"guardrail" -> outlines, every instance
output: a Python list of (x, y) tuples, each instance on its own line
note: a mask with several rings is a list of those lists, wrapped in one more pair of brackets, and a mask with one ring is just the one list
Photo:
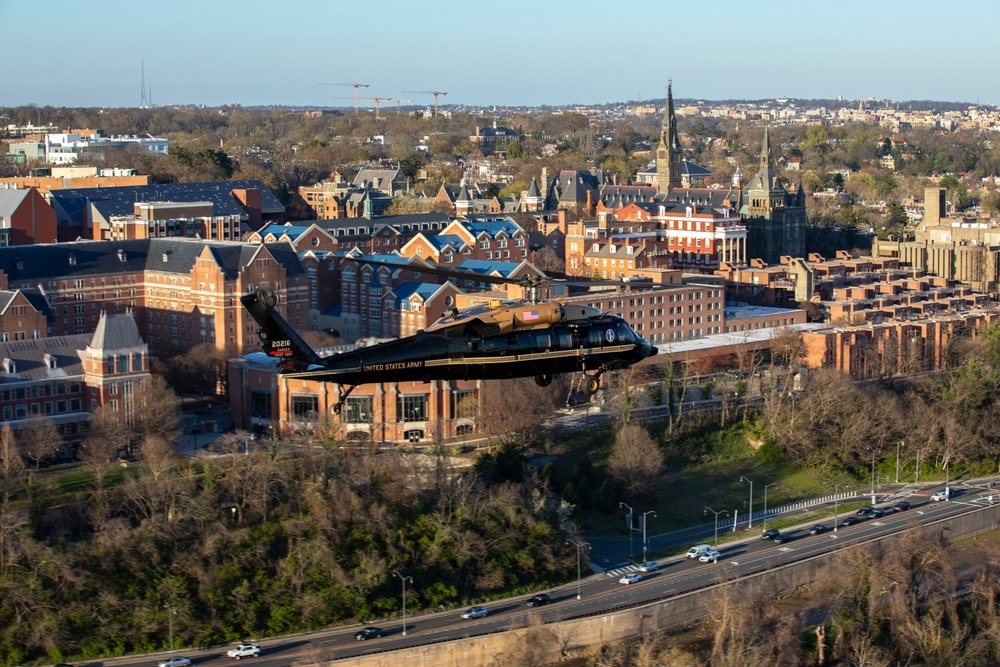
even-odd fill
[[(819, 498), (805, 500), (778, 507), (763, 509), (753, 513), (749, 518), (745, 516), (739, 518), (739, 523), (744, 524), (751, 520), (756, 521), (767, 516), (768, 518), (788, 512), (808, 508), (833, 502), (852, 499), (858, 497), (859, 492), (855, 490), (831, 495)], [(719, 528), (729, 528), (733, 527), (735, 517), (727, 517), (726, 519), (720, 520), (718, 524)]]

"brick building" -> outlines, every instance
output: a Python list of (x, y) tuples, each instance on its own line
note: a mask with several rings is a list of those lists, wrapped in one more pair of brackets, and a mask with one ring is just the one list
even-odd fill
[(148, 350), (131, 315), (106, 316), (102, 315), (94, 333), (0, 343), (0, 414), (15, 432), (35, 420), (48, 419), (61, 431), (68, 455), (79, 446), (88, 430), (91, 413), (99, 407), (118, 415), (126, 426), (130, 426), (135, 416), (134, 395), (139, 386), (150, 377)]
[(44, 295), (40, 290), (32, 288), (14, 290), (0, 290), (0, 342), (13, 341), (44, 338), (48, 336), (48, 322), (50, 314), (47, 301)]
[(0, 188), (0, 247), (52, 243), (57, 242), (57, 229), (55, 212), (36, 188), (20, 189), (12, 189)]
[(237, 181), (163, 184), (143, 186), (100, 188), (75, 188), (50, 191), (48, 199), (56, 213), (59, 242), (72, 241), (80, 238), (91, 239), (105, 238), (105, 230), (110, 229), (110, 217), (136, 215), (135, 206), (136, 202), (165, 202), (180, 203), (211, 202), (214, 216), (239, 216), (241, 231), (249, 232), (258, 229), (269, 221), (284, 221), (285, 208), (262, 182), (254, 180)]
[(210, 242), (187, 239), (147, 239), (131, 241), (93, 241), (0, 249), (0, 290), (36, 288), (44, 293), (50, 312), (49, 331), (54, 336), (89, 334), (96, 329), (101, 313), (118, 314), (132, 312), (145, 339), (152, 348), (186, 349), (204, 343), (241, 352), (257, 350), (256, 326), (238, 300), (238, 296), (264, 283), (277, 290), (285, 317), (298, 329), (310, 328), (310, 277), (292, 248), (285, 244), (262, 245), (242, 243)]

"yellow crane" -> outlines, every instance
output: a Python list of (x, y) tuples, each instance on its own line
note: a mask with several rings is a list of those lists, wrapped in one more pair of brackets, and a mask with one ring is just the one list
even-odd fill
[(348, 87), (353, 86), (355, 90), (356, 114), (356, 117), (359, 117), (359, 90), (361, 86), (366, 88), (370, 86), (370, 84), (354, 83), (320, 83), (321, 86), (341, 86)]
[(434, 95), (435, 102), (434, 103), (434, 115), (437, 116), (438, 114), (438, 95), (446, 95), (449, 93), (442, 91), (402, 91), (403, 93), (422, 94)]

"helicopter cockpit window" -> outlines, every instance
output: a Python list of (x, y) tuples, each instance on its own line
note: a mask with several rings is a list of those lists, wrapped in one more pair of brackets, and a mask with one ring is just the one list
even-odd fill
[(617, 337), (620, 343), (635, 342), (637, 334), (630, 328), (630, 326), (624, 323), (620, 323), (617, 327)]

